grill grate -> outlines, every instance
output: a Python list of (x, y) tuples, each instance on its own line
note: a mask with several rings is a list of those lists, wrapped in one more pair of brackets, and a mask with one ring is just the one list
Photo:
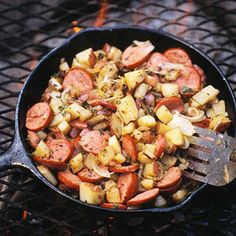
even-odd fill
[[(236, 92), (236, 27), (234, 23), (236, 18), (236, 1), (204, 0), (195, 1), (163, 0), (131, 0), (103, 0), (99, 1), (93, 0), (70, 1), (59, 0), (49, 1), (43, 0), (39, 1), (29, 0), (13, 1), (0, 0), (0, 152), (4, 152), (11, 142), (14, 134), (14, 110), (18, 93), (21, 88), (26, 77), (36, 65), (39, 59), (54, 47), (59, 45), (72, 34), (85, 27), (96, 26), (139, 25), (163, 30), (184, 38), (199, 47), (211, 57), (222, 69)], [(236, 235), (235, 221), (236, 217), (235, 186), (231, 185), (220, 189), (211, 188), (206, 192), (201, 193), (199, 197), (192, 203), (191, 207), (180, 210), (174, 213), (142, 218), (126, 219), (109, 218), (105, 219), (94, 219), (76, 205), (67, 201), (53, 192), (36, 180), (31, 178), (28, 172), (16, 168), (0, 173), (0, 232), (4, 235), (55, 235), (181, 235)]]

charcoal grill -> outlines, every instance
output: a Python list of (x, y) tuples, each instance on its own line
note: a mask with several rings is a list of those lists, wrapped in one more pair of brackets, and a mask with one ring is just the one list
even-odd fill
[[(158, 29), (171, 33), (183, 38), (199, 47), (209, 55), (221, 68), (230, 82), (235, 92), (236, 88), (236, 27), (233, 23), (236, 18), (236, 1), (188, 1), (168, 0), (164, 1), (146, 0), (109, 0), (97, 1), (93, 0), (75, 1), (56, 0), (52, 1), (12, 1), (1, 0), (0, 5), (0, 133), (0, 151), (4, 152), (11, 143), (14, 135), (14, 111), (17, 95), (25, 79), (41, 57), (54, 47), (59, 45), (73, 33), (90, 26), (102, 27), (107, 26), (135, 25)], [(236, 217), (235, 183), (221, 189), (210, 188), (193, 201), (192, 205), (172, 213), (142, 218), (123, 219), (110, 217), (106, 218), (99, 218), (84, 211), (72, 203), (62, 198), (34, 179), (32, 179), (30, 174), (17, 168), (4, 170), (0, 175), (0, 231), (2, 235), (67, 235), (204, 235), (236, 235), (235, 221)]]

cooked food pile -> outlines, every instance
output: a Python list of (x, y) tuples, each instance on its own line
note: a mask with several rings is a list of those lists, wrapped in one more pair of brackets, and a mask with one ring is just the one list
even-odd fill
[(36, 103), (28, 110), (25, 123), (28, 134), (28, 141), (33, 149), (32, 156), (39, 170), (51, 183), (84, 202), (107, 208), (130, 209), (149, 207), (163, 207), (183, 201), (189, 193), (195, 188), (197, 183), (182, 177), (182, 171), (188, 167), (188, 163), (181, 155), (181, 150), (189, 147), (189, 139), (195, 132), (194, 125), (220, 132), (225, 131), (230, 123), (224, 101), (217, 98), (219, 91), (212, 86), (205, 84), (206, 77), (202, 68), (192, 63), (191, 59), (182, 48), (171, 48), (159, 53), (149, 41), (142, 42), (135, 41), (123, 51), (106, 43), (100, 51), (89, 48), (76, 54), (70, 67), (64, 58), (60, 63), (58, 73), (52, 75), (40, 102)]

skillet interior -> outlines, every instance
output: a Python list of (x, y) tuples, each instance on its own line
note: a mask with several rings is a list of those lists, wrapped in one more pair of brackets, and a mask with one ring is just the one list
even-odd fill
[[(64, 57), (69, 64), (71, 64), (73, 58), (77, 52), (90, 47), (97, 49), (101, 48), (103, 44), (107, 42), (123, 50), (135, 40), (142, 40), (140, 41), (150, 40), (155, 47), (156, 50), (162, 52), (166, 49), (173, 47), (180, 47), (187, 51), (191, 58), (193, 63), (198, 65), (203, 68), (207, 77), (207, 82), (220, 90), (220, 97), (225, 100), (228, 112), (232, 122), (229, 132), (230, 136), (235, 136), (236, 131), (235, 126), (235, 102), (233, 94), (226, 80), (222, 74), (210, 60), (200, 51), (194, 47), (189, 45), (170, 35), (148, 29), (128, 27), (122, 27), (120, 28), (113, 28), (87, 29), (73, 36), (69, 39), (61, 46), (53, 50), (42, 59), (34, 71), (30, 75), (23, 88), (19, 99), (18, 108), (19, 112), (16, 115), (16, 132), (19, 132), (22, 143), (29, 156), (30, 153), (30, 149), (26, 139), (25, 118), (27, 110), (30, 106), (39, 101), (43, 92), (47, 86), (48, 80), (53, 73), (57, 72), (60, 59)], [(175, 206), (161, 209), (157, 208), (145, 209), (133, 211), (125, 211), (127, 213), (134, 213), (141, 212), (145, 213), (152, 212), (167, 212), (175, 210), (186, 204), (198, 192), (206, 185), (202, 185), (197, 189), (183, 202)], [(89, 205), (72, 198), (66, 194), (56, 190), (61, 194), (91, 209), (102, 209), (98, 207)], [(124, 211), (109, 209), (102, 210), (104, 211), (116, 213)], [(46, 179), (42, 178), (43, 182), (52, 187)]]

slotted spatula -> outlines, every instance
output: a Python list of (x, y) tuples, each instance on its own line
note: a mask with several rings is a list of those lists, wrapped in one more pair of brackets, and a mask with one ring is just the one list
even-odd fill
[(190, 147), (182, 152), (189, 163), (188, 169), (184, 170), (183, 174), (187, 177), (195, 180), (209, 184), (215, 186), (221, 186), (225, 185), (229, 183), (236, 178), (236, 164), (234, 154), (236, 154), (236, 139), (233, 138), (226, 135), (220, 134), (203, 128), (195, 127), (196, 134), (190, 138)]

